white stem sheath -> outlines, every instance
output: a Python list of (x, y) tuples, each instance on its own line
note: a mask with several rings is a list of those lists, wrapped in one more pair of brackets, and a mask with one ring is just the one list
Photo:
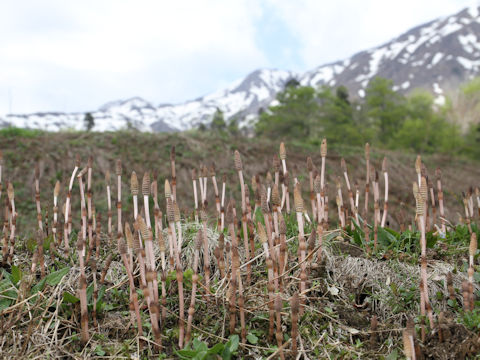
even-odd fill
[(347, 188), (350, 192), (350, 189), (351, 191), (350, 184), (347, 172), (344, 172), (345, 181), (346, 181)]
[(324, 180), (325, 170), (325, 157), (322, 157), (321, 174), (321, 189), (324, 189), (324, 184), (325, 184)]
[(144, 202), (145, 218), (146, 224), (149, 229), (151, 229), (151, 221), (149, 211), (149, 197), (148, 195), (144, 195)]
[(74, 179), (77, 171), (78, 171), (78, 167), (76, 165), (75, 167), (72, 174), (69, 185), (69, 191), (71, 191), (73, 186)]
[(137, 195), (133, 195), (134, 214), (134, 220), (136, 220), (138, 215), (138, 199)]
[(221, 203), (221, 207), (223, 208), (225, 203), (225, 199), (226, 185), (224, 181), (222, 184), (222, 192)]
[(111, 191), (110, 186), (107, 186), (107, 200), (108, 210), (112, 209), (111, 208)]

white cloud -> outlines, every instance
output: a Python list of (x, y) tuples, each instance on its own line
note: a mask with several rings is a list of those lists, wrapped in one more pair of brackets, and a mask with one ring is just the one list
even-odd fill
[(441, 16), (450, 15), (477, 1), (465, 0), (407, 0), (401, 1), (369, 0), (356, 1), (352, 0), (321, 1), (313, 0), (268, 0), (275, 8), (277, 14), (297, 37), (300, 44), (299, 50), (306, 70), (311, 68), (348, 57), (359, 51), (376, 46), (388, 41), (413, 27)]
[[(139, 95), (155, 103), (185, 101), (220, 89), (235, 79), (243, 77), (253, 70), (263, 67), (283, 67), (278, 64), (294, 64), (295, 68), (287, 70), (305, 71), (326, 62), (345, 58), (360, 50), (378, 45), (414, 26), (442, 15), (447, 15), (459, 10), (472, 1), (443, 0), (431, 1), (405, 0), (401, 2), (374, 0), (353, 1), (283, 0), (191, 0), (164, 1), (160, 0), (88, 0), (76, 1), (54, 0), (0, 1), (0, 115), (11, 110), (16, 113), (39, 111), (79, 111), (94, 110), (107, 101)], [(263, 38), (271, 49), (261, 48), (259, 38), (267, 33), (261, 29), (267, 18), (280, 22), (288, 32)]]
[[(0, 97), (9, 87), (13, 95), (13, 111), (58, 110), (81, 110), (87, 104), (91, 107), (116, 98), (140, 95), (155, 101), (177, 101), (199, 95), (198, 91), (213, 91), (222, 82), (221, 77), (244, 74), (260, 66), (269, 66), (262, 51), (256, 47), (254, 22), (261, 12), (261, 8), (254, 1), (246, 0), (227, 2), (217, 0), (199, 1), (86, 1), (70, 2), (51, 0), (42, 2), (32, 1), (0, 4), (0, 77)], [(55, 109), (44, 93), (56, 93), (53, 87), (58, 88), (57, 97), (67, 100), (67, 109)], [(0, 113), (8, 110), (0, 99)], [(72, 101), (71, 97), (77, 93), (83, 98)]]

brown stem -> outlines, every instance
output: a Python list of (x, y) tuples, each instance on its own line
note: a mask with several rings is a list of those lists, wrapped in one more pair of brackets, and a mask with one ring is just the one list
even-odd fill
[(80, 264), (80, 271), (81, 273), (79, 279), (79, 294), (81, 313), (81, 341), (84, 346), (89, 340), (88, 325), (88, 318), (87, 297), (86, 290), (87, 286), (86, 282), (85, 267), (83, 253), (85, 238), (82, 239), (80, 238), (77, 243), (77, 252)]
[(463, 306), (465, 311), (470, 311), (471, 306), (470, 305), (470, 298), (469, 285), (468, 281), (463, 281), (462, 284), (462, 288)]
[(199, 230), (196, 237), (195, 242), (194, 263), (193, 261), (192, 289), (190, 305), (188, 310), (188, 314), (187, 329), (185, 338), (185, 342), (188, 343), (191, 337), (191, 331), (194, 313), (195, 311), (195, 305), (197, 286), (198, 278), (199, 278), (198, 274), (198, 270), (199, 254), (201, 246), (203, 242), (203, 230)]
[[(160, 252), (162, 272), (161, 274), (162, 300), (162, 305), (161, 324), (163, 329), (166, 317), (166, 254), (165, 256), (166, 247), (162, 232), (158, 227), (157, 229), (156, 235), (157, 237), (158, 245)], [(159, 221), (158, 226), (159, 228), (161, 225), (161, 221)], [(158, 214), (158, 215), (160, 219), (160, 215)]]
[(420, 282), (420, 305), (421, 321), (420, 325), (421, 329), (421, 336), (422, 342), (424, 342), (426, 337), (425, 323), (426, 307), (426, 303), (424, 287), (423, 279), (421, 277)]
[(270, 256), (266, 260), (267, 269), (268, 273), (268, 282), (267, 286), (269, 299), (268, 305), (269, 311), (269, 328), (268, 339), (269, 343), (272, 340), (274, 332), (274, 314), (275, 316), (274, 307), (274, 291), (273, 276), (274, 278), (273, 269), (273, 261)]
[(88, 221), (88, 226), (89, 248), (89, 252), (91, 251), (90, 250), (93, 246), (93, 223), (94, 219), (93, 214), (92, 194), (91, 187), (92, 161), (93, 161), (92, 157), (89, 157), (88, 163), (87, 166), (87, 199)]
[(69, 185), (66, 202), (65, 207), (65, 231), (64, 236), (65, 254), (67, 255), (69, 251), (69, 239), (68, 234), (69, 236), (70, 232), (68, 225), (71, 217), (71, 196), (73, 184), (75, 177), (80, 165), (80, 160), (77, 154), (76, 160), (76, 164), (72, 173)]
[(90, 266), (92, 271), (92, 275), (94, 287), (93, 294), (93, 303), (92, 314), (93, 324), (96, 329), (98, 327), (97, 320), (96, 312), (98, 296), (98, 292), (97, 279), (96, 281), (97, 275), (97, 268), (95, 259), (92, 258), (90, 261)]
[(8, 257), (8, 262), (11, 264), (13, 260), (13, 256), (14, 250), (15, 240), (16, 224), (17, 214), (15, 209), (14, 192), (13, 184), (10, 181), (8, 184), (7, 191), (8, 199), (10, 203), (11, 208), (10, 215), (10, 251)]
[(42, 218), (40, 200), (39, 179), (39, 169), (38, 162), (35, 166), (35, 197), (37, 214), (38, 228), (43, 231)]
[(108, 223), (107, 228), (109, 236), (110, 237), (111, 237), (112, 231), (112, 216), (111, 195), (111, 183), (110, 185), (111, 177), (110, 173), (107, 169), (105, 176), (105, 180), (107, 193), (107, 211)]
[(279, 354), (281, 359), (283, 360), (285, 359), (282, 342), (283, 342), (283, 335), (281, 323), (281, 322), (282, 300), (279, 294), (277, 294), (275, 300), (276, 325), (276, 335), (277, 345), (279, 349)]
[[(180, 250), (178, 245), (173, 246), (176, 260), (176, 276), (178, 285), (179, 303), (179, 338), (178, 342), (179, 348), (183, 348), (184, 338), (184, 301), (183, 278), (183, 273), (180, 254)], [(172, 242), (175, 244), (178, 244), (176, 235), (175, 224), (175, 215), (174, 206), (171, 198), (167, 198), (167, 215), (170, 229), (172, 236)]]
[(235, 233), (233, 204), (233, 200), (230, 200), (227, 207), (226, 220), (228, 227), (231, 240), (231, 247), (232, 259), (230, 287), (230, 294), (229, 305), (230, 317), (229, 330), (231, 335), (235, 332), (236, 316), (236, 297), (237, 283), (238, 279), (237, 272), (238, 270), (236, 266), (238, 262), (233, 258), (235, 257), (234, 252), (238, 250), (238, 243), (237, 238)]
[(207, 214), (204, 208), (201, 212), (201, 217), (203, 228), (202, 234), (203, 252), (204, 265), (205, 281), (205, 286), (206, 290), (207, 290), (205, 294), (207, 302), (210, 300), (208, 296), (210, 292), (210, 260), (209, 247), (207, 233)]
[(218, 241), (218, 259), (220, 274), (221, 279), (225, 278), (226, 274), (225, 271), (225, 267), (224, 248), (224, 234), (220, 233)]
[(293, 358), (296, 358), (297, 352), (297, 345), (298, 329), (299, 307), (300, 306), (298, 293), (295, 293), (291, 298), (290, 302), (291, 308), (291, 334), (292, 344), (291, 349)]
[(140, 238), (135, 237), (135, 248), (139, 262), (140, 269), (145, 269), (145, 274), (146, 284), (144, 283), (142, 287), (142, 290), (146, 299), (151, 323), (154, 336), (157, 346), (161, 346), (161, 339), (159, 327), (159, 310), (158, 303), (155, 298), (154, 281), (156, 279), (155, 264), (151, 265), (151, 259), (153, 250), (152, 241), (153, 236), (151, 230), (147, 226), (143, 218), (139, 215), (135, 224), (136, 235), (139, 233), (145, 242), (145, 249), (141, 248), (139, 243), (141, 242)]
[[(245, 321), (244, 298), (244, 292), (243, 285), (240, 272), (238, 272), (238, 278), (237, 276), (238, 282), (238, 287), (239, 291), (238, 300), (238, 304), (240, 316), (241, 334), (241, 339), (243, 343), (246, 343), (246, 325)], [(240, 261), (239, 258), (238, 249), (233, 252), (235, 260), (234, 261), (236, 262), (235, 266), (238, 270)]]
[(44, 251), (43, 247), (44, 239), (44, 234), (42, 230), (38, 228), (37, 235), (37, 243), (38, 259), (40, 267), (41, 277), (42, 278), (46, 277), (45, 276), (45, 270)]
[(121, 234), (123, 233), (122, 222), (122, 202), (121, 181), (122, 169), (122, 165), (120, 160), (117, 160), (116, 168), (117, 182), (117, 231), (120, 235)]
[(370, 331), (370, 345), (372, 348), (376, 346), (377, 342), (377, 335), (378, 321), (376, 315), (373, 315), (371, 319)]
[(442, 189), (441, 176), (441, 170), (437, 167), (435, 174), (436, 172), (437, 184), (437, 188), (439, 207), (439, 212), (441, 220), (441, 230), (445, 235), (446, 230), (446, 226), (444, 210), (444, 197)]
[(173, 199), (171, 199), (175, 201), (177, 200), (176, 193), (176, 179), (175, 162), (176, 156), (175, 149), (175, 145), (173, 145), (171, 149), (170, 157), (171, 165), (171, 175), (172, 179), (171, 183), (172, 187), (172, 193)]
[(133, 304), (133, 309), (137, 322), (137, 327), (139, 336), (142, 336), (143, 333), (142, 328), (142, 324), (139, 309), (138, 299), (137, 294), (135, 288), (134, 280), (127, 255), (126, 247), (123, 239), (120, 239), (119, 244), (119, 251), (127, 273), (129, 279), (131, 299), (131, 304)]

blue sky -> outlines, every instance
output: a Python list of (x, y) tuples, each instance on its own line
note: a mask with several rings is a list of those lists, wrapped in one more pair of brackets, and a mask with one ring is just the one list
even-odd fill
[(152, 0), (84, 0), (80, 1), (52, 0), (0, 1), (0, 114), (45, 111), (92, 111), (109, 101), (139, 96), (155, 104), (181, 102), (219, 90), (236, 80), (259, 68), (275, 68), (302, 72), (323, 64), (347, 57), (357, 52), (383, 43), (414, 26), (441, 16), (449, 15), (478, 2), (469, 0), (405, 0), (401, 2), (380, 0), (338, 0), (334, 1), (316, 0), (180, 0), (174, 1)]

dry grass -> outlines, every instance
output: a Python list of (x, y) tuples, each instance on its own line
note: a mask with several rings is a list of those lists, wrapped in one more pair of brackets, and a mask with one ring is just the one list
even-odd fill
[[(220, 152), (233, 156), (215, 157), (217, 171), (227, 174), (227, 196), (240, 200), (240, 187), (235, 168), (248, 179), (260, 172), (263, 183), (277, 147), (246, 140), (238, 144), (229, 144), (220, 141), (208, 143), (194, 136), (176, 135), (166, 140), (166, 146), (175, 141), (175, 186), (182, 216), (168, 193), (169, 211), (164, 211), (165, 200), (159, 204), (163, 213), (167, 213), (172, 232), (176, 221), (183, 235), (182, 250), (175, 260), (184, 270), (178, 274), (171, 263), (165, 278), (167, 288), (166, 321), (161, 324), (162, 358), (175, 358), (185, 313), (179, 303), (190, 305), (195, 239), (200, 228), (206, 231), (208, 257), (202, 247), (199, 269), (204, 269), (202, 262), (210, 258), (209, 282), (201, 277), (209, 273), (200, 270), (191, 337), (206, 340), (210, 345), (228, 341), (227, 337), (233, 333), (242, 334), (242, 342), (237, 355), (247, 358), (290, 357), (292, 344), (299, 357), (306, 359), (334, 357), (343, 358), (378, 358), (400, 350), (402, 331), (408, 318), (418, 318), (420, 269), (416, 254), (390, 253), (379, 244), (380, 250), (372, 253), (354, 245), (348, 217), (344, 229), (336, 229), (339, 223), (335, 205), (336, 187), (329, 185), (330, 229), (322, 232), (321, 259), (318, 242), (312, 241), (307, 253), (305, 240), (314, 224), (304, 223), (305, 216), (301, 188), (310, 179), (304, 164), (308, 148), (287, 145), (289, 171), (301, 183), (290, 189), (295, 208), (290, 215), (284, 214), (287, 224), (287, 269), (279, 271), (274, 254), (281, 245), (270, 238), (273, 225), (264, 222), (269, 217), (265, 186), (261, 186), (261, 206), (257, 213), (248, 214), (248, 221), (257, 224), (265, 223), (269, 239), (259, 239), (258, 229), (254, 231), (255, 252), (248, 254), (241, 240), (247, 227), (246, 202), (237, 201), (235, 221), (232, 200), (226, 213), (229, 230), (225, 232), (225, 277), (221, 277), (215, 255), (219, 245), (218, 214), (213, 186), (209, 186), (207, 212), (202, 212), (202, 222), (195, 221), (190, 210), (193, 206), (191, 170)], [(12, 290), (17, 294), (14, 302), (0, 311), (0, 358), (158, 358), (157, 343), (152, 332), (152, 309), (148, 317), (146, 297), (138, 292), (144, 335), (139, 335), (131, 315), (128, 278), (118, 253), (116, 241), (106, 234), (99, 234), (101, 247), (96, 265), (98, 275), (104, 267), (107, 257), (114, 255), (102, 289), (97, 327), (89, 321), (89, 340), (83, 347), (80, 341), (80, 303), (68, 300), (71, 295), (77, 296), (80, 273), (78, 255), (74, 250), (65, 256), (55, 253), (46, 244), (45, 259), (47, 274), (59, 269), (68, 269), (59, 283), (48, 284), (33, 296), (29, 289), (41, 280), (30, 273), (33, 242), (28, 234), (31, 224), (36, 228), (34, 200), (18, 182), (15, 197), (19, 213), (17, 240), (12, 264), (4, 263), (0, 279), (4, 285), (15, 264), (24, 274), (18, 285), (0, 289), (0, 298)], [(107, 134), (93, 147), (92, 139), (76, 139), (67, 134), (46, 134), (41, 137), (58, 137), (57, 146), (71, 148), (70, 158), (58, 159), (46, 139), (29, 138), (25, 151), (32, 147), (41, 147), (46, 156), (39, 163), (40, 188), (46, 193), (60, 179), (64, 189), (73, 165), (72, 155), (76, 149), (85, 160), (89, 152), (95, 154), (91, 199), (98, 212), (106, 212), (105, 174), (119, 157), (126, 174), (133, 170), (145, 174), (155, 168), (159, 169), (159, 183), (163, 183), (172, 166), (166, 152), (164, 161), (146, 159), (141, 150), (159, 141), (160, 136), (142, 134), (142, 145), (129, 134)], [(454, 257), (428, 255), (428, 288), (430, 301), (435, 313), (458, 314), (447, 301), (446, 275), (453, 271), (453, 288), (460, 289), (467, 276), (462, 270), (462, 262), (469, 252), (467, 247), (457, 249)], [(413, 223), (414, 210), (410, 179), (416, 180), (413, 156), (388, 153), (390, 182), (387, 224), (396, 227), (400, 202), (407, 202), (406, 224)], [(474, 184), (480, 172), (476, 166), (459, 161), (443, 169), (446, 217), (456, 224), (455, 212), (463, 210), (454, 195)], [(341, 174), (340, 157), (342, 151), (348, 165), (350, 181), (364, 190), (365, 160), (349, 148), (328, 150), (326, 180), (330, 184)], [(5, 155), (7, 180), (26, 179), (33, 183), (25, 164), (8, 151), (13, 144), (7, 141)], [(80, 228), (78, 185), (74, 185), (72, 193), (73, 232), (70, 241), (73, 246)], [(292, 327), (292, 298), (296, 293), (300, 298), (298, 338), (280, 337), (280, 333), (289, 334)], [(132, 200), (124, 195), (122, 212), (124, 221), (132, 221)], [(161, 277), (161, 254), (158, 243), (154, 242), (154, 262)], [(430, 329), (424, 350), (427, 354), (437, 331)], [(379, 166), (384, 156), (371, 151), (372, 166)], [(433, 157), (423, 160), (432, 168), (446, 160)], [(308, 165), (311, 170), (320, 165), (320, 157), (318, 153)], [(41, 202), (44, 209), (52, 207), (50, 196)], [(373, 317), (377, 321), (374, 340), (370, 328)], [(237, 155), (234, 160), (232, 151), (238, 145), (243, 160)], [(87, 263), (86, 276), (91, 285), (92, 270)], [(144, 181), (143, 192), (148, 196), (151, 184)], [(149, 215), (140, 201), (139, 212), (141, 216)], [(117, 141), (131, 141), (130, 146), (122, 147)], [(251, 269), (251, 281), (241, 282)], [(468, 340), (477, 339), (464, 328)], [(139, 279), (139, 268), (135, 265), (134, 278)], [(163, 238), (168, 240), (168, 230), (164, 227)], [(116, 138), (118, 149), (109, 143)], [(59, 204), (63, 203), (65, 195), (61, 193)], [(126, 182), (123, 194), (129, 193)], [(475, 282), (474, 293), (480, 289)], [(285, 150), (279, 156), (285, 160)], [(241, 278), (234, 278), (238, 270)], [(115, 183), (111, 192), (116, 193)]]

